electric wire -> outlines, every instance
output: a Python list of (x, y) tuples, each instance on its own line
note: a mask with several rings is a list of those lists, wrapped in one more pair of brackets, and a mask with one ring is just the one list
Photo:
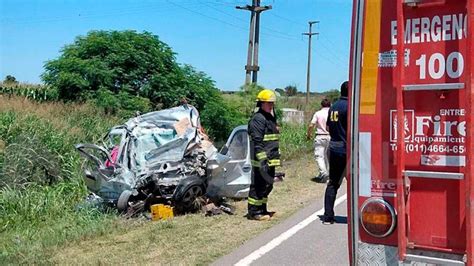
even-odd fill
[[(60, 22), (69, 20), (80, 19), (98, 19), (106, 17), (115, 16), (119, 16), (135, 14), (152, 11), (162, 13), (178, 9), (176, 7), (168, 6), (146, 5), (148, 6), (141, 6), (133, 7), (125, 9), (118, 9), (114, 12), (97, 14), (80, 14), (72, 16), (58, 17), (48, 18), (46, 17), (30, 19), (22, 18), (6, 18), (0, 19), (1, 25), (15, 25), (34, 24), (39, 23)], [(197, 5), (200, 3), (188, 3), (188, 5)]]

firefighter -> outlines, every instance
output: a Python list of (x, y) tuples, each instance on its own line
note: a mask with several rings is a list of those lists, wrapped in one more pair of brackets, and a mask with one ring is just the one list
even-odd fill
[(258, 111), (254, 113), (249, 123), (248, 128), (250, 139), (250, 146), (252, 165), (252, 169), (251, 182), (248, 200), (248, 219), (262, 221), (269, 220), (274, 213), (267, 210), (267, 206), (268, 196), (273, 189), (273, 185), (275, 173), (275, 167), (280, 165), (279, 142), (279, 132), (275, 115), (274, 106), (276, 99), (275, 93), (271, 90), (265, 89), (260, 92), (257, 96), (257, 105)]

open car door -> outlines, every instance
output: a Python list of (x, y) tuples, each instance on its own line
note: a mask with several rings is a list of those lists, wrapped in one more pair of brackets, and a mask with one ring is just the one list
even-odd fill
[(251, 178), (251, 167), (249, 151), (250, 147), (247, 129), (247, 125), (242, 125), (233, 130), (227, 142), (220, 152), (217, 157), (227, 157), (226, 161), (219, 163), (219, 166), (211, 170), (209, 178), (209, 182), (207, 191), (210, 196), (226, 197), (233, 198), (244, 198), (248, 196), (249, 189)]
[[(83, 157), (87, 159), (85, 162), (84, 173), (85, 174), (84, 179), (87, 187), (93, 192), (105, 199), (112, 200), (117, 200), (121, 193), (125, 190), (130, 190), (134, 184), (134, 175), (116, 162), (113, 161), (108, 151), (104, 148), (100, 146), (92, 144), (77, 144), (75, 147)], [(128, 173), (124, 173), (125, 170)]]

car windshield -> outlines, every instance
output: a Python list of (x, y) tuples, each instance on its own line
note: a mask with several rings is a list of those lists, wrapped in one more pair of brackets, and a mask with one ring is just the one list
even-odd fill
[(180, 160), (178, 152), (172, 150), (167, 146), (175, 147), (174, 143), (176, 143), (179, 139), (175, 130), (171, 129), (155, 127), (136, 127), (134, 131), (135, 138), (133, 142), (134, 146), (134, 161), (138, 169), (145, 167), (151, 163), (164, 160)]

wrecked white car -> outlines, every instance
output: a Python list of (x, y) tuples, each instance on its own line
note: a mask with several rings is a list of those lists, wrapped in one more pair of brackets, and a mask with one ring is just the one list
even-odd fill
[(200, 128), (198, 110), (186, 105), (169, 109), (148, 113), (131, 119), (123, 125), (114, 127), (108, 132), (101, 146), (93, 144), (77, 144), (76, 149), (87, 159), (84, 166), (85, 182), (88, 188), (104, 202), (115, 205), (121, 212), (132, 208), (138, 210), (148, 209), (154, 203), (164, 203), (173, 205), (178, 213), (195, 210), (197, 199), (205, 195), (210, 198), (243, 198), (248, 196), (251, 168), (249, 152), (249, 143), (246, 126), (236, 127), (219, 153)]

